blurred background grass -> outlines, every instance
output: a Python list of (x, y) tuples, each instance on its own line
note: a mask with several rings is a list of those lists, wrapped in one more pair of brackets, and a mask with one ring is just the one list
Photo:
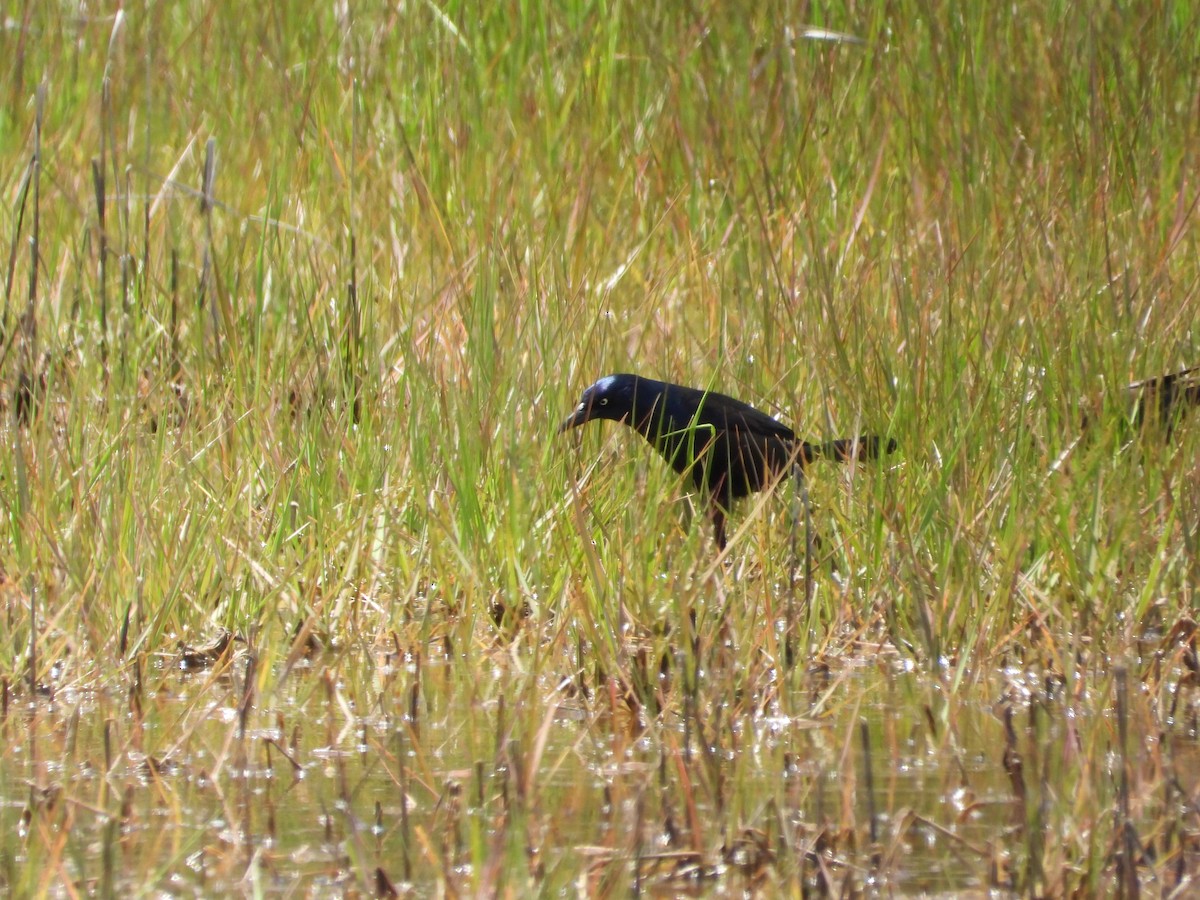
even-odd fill
[[(845, 485), (842, 474), (815, 474), (821, 517), (840, 517), (839, 542), (863, 609), (887, 605), (914, 644), (921, 603), (930, 607), (922, 643), (962, 645), (981, 626), (1007, 633), (1036, 595), (1065, 618), (1108, 630), (1160, 601), (1189, 606), (1196, 571), (1196, 440), (1185, 432), (1182, 451), (1120, 455), (1117, 427), (1052, 471), (1078, 433), (1081, 399), (1101, 403), (1109, 427), (1122, 415), (1116, 385), (1196, 361), (1194, 192), (1198, 27), (1182, 7), (1117, 8), (1045, 4), (1023, 11), (896, 4), (821, 8), (589, 4), (242, 6), (187, 3), (110, 9), (30, 4), (11, 12), (6, 28), (5, 209), (10, 258), (4, 309), (8, 535), (3, 564), (10, 580), (43, 594), (45, 619), (107, 663), (128, 612), (133, 646), (156, 650), (167, 635), (219, 625), (241, 632), (318, 616), (331, 632), (376, 633), (443, 602), (474, 620), (494, 602), (597, 616), (631, 578), (649, 595), (658, 572), (703, 565), (707, 544), (678, 530), (680, 487), (629, 437), (595, 429), (579, 450), (552, 430), (581, 388), (603, 372), (631, 370), (735, 393), (816, 436), (865, 429), (896, 435), (904, 461)], [(19, 671), (29, 617), (12, 610), (4, 667)], [(784, 547), (775, 535), (734, 555), (777, 565)], [(23, 377), (40, 388), (29, 427), (15, 428)], [(835, 28), (863, 42), (814, 39), (805, 25)]]

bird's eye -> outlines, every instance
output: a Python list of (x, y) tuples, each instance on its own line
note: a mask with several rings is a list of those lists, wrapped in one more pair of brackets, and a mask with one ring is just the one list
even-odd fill
[(609, 402), (608, 398), (601, 398), (599, 402), (601, 406), (606, 406)]

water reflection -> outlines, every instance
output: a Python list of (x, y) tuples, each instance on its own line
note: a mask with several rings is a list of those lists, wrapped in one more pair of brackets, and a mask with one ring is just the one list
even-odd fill
[[(983, 701), (965, 702), (910, 667), (851, 662), (765, 678), (739, 696), (654, 663), (644, 685), (549, 664), (531, 672), (502, 649), (478, 653), (469, 665), (442, 652), (341, 654), (263, 672), (239, 649), (184, 672), (170, 659), (102, 692), (64, 689), (28, 705), (10, 704), (1, 724), (5, 748), (0, 776), (4, 884), (13, 893), (125, 892), (136, 888), (199, 896), (228, 892), (566, 892), (735, 893), (758, 890), (824, 893), (865, 890), (916, 896), (1043, 886), (1085, 852), (1050, 835), (1110, 833), (1122, 759), (1133, 777), (1132, 821), (1139, 833), (1154, 833), (1166, 816), (1174, 823), (1179, 870), (1193, 872), (1197, 823), (1191, 760), (1199, 756), (1194, 733), (1173, 730), (1166, 742), (1135, 740), (1121, 756), (1099, 686), (1089, 707), (1038, 679), (1006, 678), (970, 691)], [(1127, 711), (1139, 736), (1154, 732), (1155, 703), (1146, 692), (1134, 692)]]

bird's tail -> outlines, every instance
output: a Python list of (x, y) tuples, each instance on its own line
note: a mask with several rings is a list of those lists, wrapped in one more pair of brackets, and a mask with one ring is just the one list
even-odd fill
[(895, 451), (898, 445), (896, 441), (890, 438), (885, 441), (877, 436), (863, 435), (858, 437), (834, 440), (821, 444), (811, 444), (806, 442), (803, 447), (803, 462), (807, 463), (817, 458), (828, 458), (841, 462), (852, 460), (874, 459)]

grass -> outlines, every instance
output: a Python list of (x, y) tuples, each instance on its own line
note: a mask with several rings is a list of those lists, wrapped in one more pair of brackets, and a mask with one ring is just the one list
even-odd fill
[[(458, 4), (427, 1), (383, 7), (206, 4), (24, 5), (5, 17), (0, 147), (6, 260), (0, 353), (3, 397), (0, 690), (0, 883), (12, 894), (155, 891), (680, 892), (1006, 889), (1025, 894), (1187, 892), (1197, 873), (1195, 584), (1200, 583), (1200, 422), (1184, 423), (1175, 441), (1131, 440), (1120, 385), (1200, 360), (1195, 179), (1200, 28), (1187, 6), (1010, 8), (937, 3), (738, 9), (725, 4)], [(595, 376), (627, 370), (734, 393), (818, 439), (865, 431), (894, 436), (903, 451), (883, 465), (815, 466), (809, 486), (822, 543), (806, 601), (791, 488), (740, 505), (722, 562), (684, 484), (629, 432), (598, 426), (558, 439), (553, 429)], [(856, 35), (862, 44), (805, 38), (805, 25)]]

